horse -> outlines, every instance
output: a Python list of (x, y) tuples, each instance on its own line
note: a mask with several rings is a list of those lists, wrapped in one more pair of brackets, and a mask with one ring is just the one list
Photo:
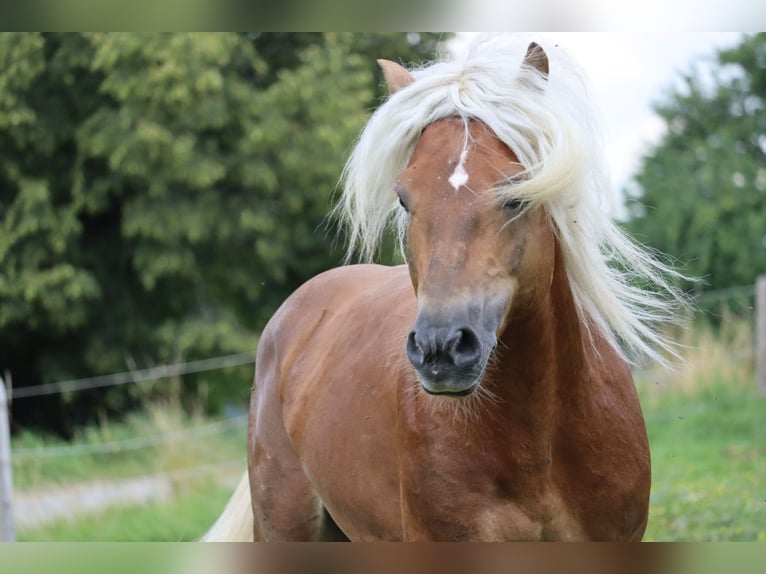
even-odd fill
[(265, 327), (258, 348), (248, 431), (248, 470), (206, 540), (307, 541), (329, 540), (380, 541), (642, 540), (647, 522), (651, 479), (650, 456), (645, 424), (629, 366), (639, 357), (664, 358), (675, 349), (659, 327), (674, 320), (681, 296), (672, 285), (673, 268), (625, 235), (604, 208), (610, 193), (595, 116), (581, 73), (559, 48), (482, 35), (461, 56), (412, 71), (392, 61), (379, 61), (391, 95), (369, 119), (345, 166), (339, 212), (348, 227), (349, 249), (371, 259), (389, 222), (395, 229), (407, 264), (391, 267), (365, 263), (341, 266), (312, 278), (287, 299)]

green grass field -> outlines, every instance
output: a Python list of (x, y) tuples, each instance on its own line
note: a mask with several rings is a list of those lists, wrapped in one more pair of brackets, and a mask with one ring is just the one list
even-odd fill
[(233, 490), (208, 480), (194, 483), (181, 490), (171, 502), (162, 504), (151, 504), (139, 507), (113, 507), (99, 514), (84, 516), (72, 521), (62, 521), (31, 531), (19, 532), (18, 540), (43, 542), (54, 541), (96, 541), (100, 542), (123, 541), (165, 541), (172, 542), (193, 541), (200, 537), (212, 524), (223, 509)]
[(645, 539), (657, 541), (766, 541), (766, 407), (766, 399), (753, 388), (731, 386), (721, 383), (694, 393), (668, 394), (662, 398), (645, 399), (645, 410), (652, 454), (653, 480), (649, 521)]
[[(245, 470), (246, 435), (243, 421), (210, 421), (200, 416), (183, 414), (173, 403), (150, 405), (144, 412), (133, 414), (125, 422), (104, 424), (83, 430), (72, 445), (64, 444), (58, 439), (23, 433), (13, 439), (14, 452), (34, 453), (34, 449), (59, 449), (71, 446), (87, 449), (119, 444), (137, 445), (143, 447), (74, 456), (57, 456), (48, 458), (18, 457), (13, 458), (13, 480), (18, 493), (65, 487), (86, 482), (120, 480), (139, 476), (169, 474), (174, 495), (170, 502), (154, 503), (144, 506), (113, 506), (96, 514), (81, 515), (71, 520), (64, 520), (32, 530), (19, 528), (17, 539), (24, 541), (182, 541), (193, 540), (201, 535), (223, 508), (234, 487), (225, 484)], [(161, 435), (169, 436), (172, 440), (146, 447), (140, 444)], [(241, 468), (231, 464), (241, 458)], [(223, 475), (217, 476), (215, 470), (220, 466)], [(181, 432), (189, 437), (178, 441)]]
[[(107, 421), (100, 425), (81, 429), (72, 445), (56, 438), (25, 433), (13, 438), (13, 477), (16, 488), (29, 489), (103, 479), (115, 479), (175, 470), (245, 457), (246, 440), (243, 419), (232, 425), (228, 422), (207, 420), (200, 415), (186, 415), (175, 403), (149, 405), (144, 411), (129, 416), (124, 422), (112, 423)], [(39, 458), (33, 455), (36, 449), (65, 449), (71, 446), (84, 449), (121, 444), (128, 448), (116, 448), (112, 451), (74, 456), (58, 456)], [(150, 445), (146, 444), (160, 435), (170, 437), (169, 441)], [(190, 432), (192, 439), (185, 439), (178, 435)]]
[[(653, 481), (649, 522), (645, 540), (657, 541), (766, 541), (766, 397), (757, 392), (751, 361), (724, 361), (725, 354), (709, 341), (696, 342), (697, 356), (689, 357), (689, 364), (672, 375), (639, 378), (637, 383), (645, 413), (652, 451)], [(51, 541), (182, 541), (194, 539), (206, 531), (224, 507), (232, 489), (208, 478), (179, 482), (176, 496), (171, 502), (135, 508), (114, 507), (98, 514), (19, 533), (20, 540)], [(22, 461), (14, 466), (17, 489), (21, 478), (36, 486), (106, 476), (116, 476), (203, 464), (244, 455), (244, 429), (218, 434), (191, 444), (172, 445), (150, 450), (92, 457), (80, 462), (72, 460)], [(82, 439), (90, 445), (108, 437), (128, 436), (140, 429), (205, 424), (201, 421), (170, 415), (160, 409), (120, 425), (112, 425), (85, 433)], [(39, 439), (24, 436), (18, 443), (27, 446)]]
[(645, 539), (657, 541), (766, 541), (766, 425), (766, 396), (758, 392), (752, 353), (752, 325), (747, 321), (733, 321), (724, 311), (722, 324), (715, 330), (700, 325), (681, 336), (686, 362), (673, 371), (651, 376), (638, 377), (637, 384), (647, 424), (652, 456), (653, 478), (649, 521)]

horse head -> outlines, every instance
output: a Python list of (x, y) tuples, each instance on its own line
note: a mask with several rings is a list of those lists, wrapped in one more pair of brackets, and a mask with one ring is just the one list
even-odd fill
[(411, 72), (393, 62), (380, 61), (392, 96), (373, 114), (345, 166), (343, 199), (338, 209), (349, 229), (349, 255), (357, 251), (372, 261), (386, 226), (393, 219), (408, 265), (418, 304), (418, 313), (406, 341), (406, 352), (426, 392), (462, 396), (478, 389), (499, 341), (511, 342), (515, 319), (540, 308), (553, 282), (554, 260), (573, 302), (576, 323), (582, 325), (586, 345), (601, 337), (622, 357), (660, 360), (674, 353), (673, 344), (657, 327), (665, 322), (674, 323), (685, 300), (671, 282), (681, 276), (627, 236), (608, 214), (613, 195), (605, 165), (597, 121), (580, 75), (559, 50), (545, 51), (533, 42), (525, 53), (501, 37), (483, 36), (463, 56)]
[[(421, 134), (405, 170), (398, 178), (395, 188), (401, 208), (406, 212), (406, 252), (411, 279), (418, 301), (418, 314), (406, 341), (406, 352), (425, 391), (432, 394), (466, 396), (478, 388), (500, 337), (514, 315), (522, 314), (533, 308), (549, 289), (553, 274), (555, 239), (543, 206), (530, 206), (521, 198), (509, 197), (508, 190), (525, 177), (525, 168), (514, 153), (483, 123), (475, 119), (448, 117), (432, 122)], [(391, 90), (395, 91), (410, 84), (408, 71), (390, 62), (381, 62)], [(547, 75), (547, 60), (542, 49), (532, 44), (526, 62)]]

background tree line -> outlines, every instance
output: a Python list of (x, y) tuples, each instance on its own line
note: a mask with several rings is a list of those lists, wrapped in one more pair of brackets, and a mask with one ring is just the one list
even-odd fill
[[(0, 373), (11, 372), (16, 387), (254, 349), (260, 329), (282, 300), (307, 278), (339, 263), (341, 245), (327, 216), (341, 167), (356, 136), (384, 93), (374, 59), (381, 57), (410, 63), (434, 58), (440, 34), (28, 34), (0, 33)], [(637, 238), (683, 262), (685, 273), (704, 278), (707, 289), (747, 284), (766, 269), (766, 125), (763, 110), (766, 93), (766, 34), (745, 36), (740, 46), (715, 54), (711, 74), (693, 69), (656, 106), (667, 127), (664, 137), (644, 158), (628, 203), (628, 228)], [(102, 412), (122, 412), (162, 386), (119, 387), (19, 401), (12, 407), (17, 426), (38, 425), (64, 434)], [(225, 400), (246, 401), (253, 369), (241, 368), (207, 377), (184, 377), (184, 394), (192, 397), (207, 388), (207, 405), (214, 410)]]
[(759, 274), (766, 273), (766, 84), (766, 33), (745, 36), (739, 46), (715, 53), (709, 66), (697, 67), (682, 75), (678, 82), (655, 107), (666, 128), (663, 138), (644, 158), (635, 180), (638, 185), (628, 203), (630, 218), (626, 226), (641, 240), (678, 260), (684, 272), (701, 280), (698, 284), (685, 287), (697, 289), (717, 289), (734, 286), (751, 285)]
[[(381, 57), (411, 63), (434, 58), (440, 36), (432, 34), (37, 34), (7, 33), (0, 35), (0, 372), (10, 372), (16, 387), (254, 349), (259, 331), (281, 301), (305, 279), (340, 262), (340, 253), (326, 219), (335, 185), (349, 148), (383, 92), (375, 60)], [(134, 404), (149, 387), (126, 386), (14, 402), (15, 425), (39, 425), (67, 434), (74, 426), (104, 412), (120, 412)], [(227, 396), (247, 399), (252, 368), (218, 375), (207, 400), (213, 409)], [(203, 377), (185, 379), (185, 392), (194, 393)]]

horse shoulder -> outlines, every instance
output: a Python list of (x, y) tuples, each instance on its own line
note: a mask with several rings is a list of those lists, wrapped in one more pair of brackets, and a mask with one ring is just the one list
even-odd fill
[[(280, 412), (281, 426), (311, 485), (335, 519), (348, 533), (359, 539), (387, 537), (400, 526), (397, 443), (392, 433), (396, 426), (398, 374), (406, 362), (404, 346), (407, 330), (413, 319), (416, 305), (406, 268), (362, 265), (336, 269), (319, 275), (302, 286), (283, 304), (264, 331), (260, 344), (254, 396), (272, 397), (263, 405)], [(389, 502), (380, 507), (370, 496), (370, 491)]]
[(566, 400), (561, 419), (558, 453), (566, 460), (559, 482), (564, 498), (572, 502), (577, 500), (582, 514), (589, 517), (586, 529), (592, 529), (591, 537), (595, 539), (640, 539), (645, 528), (651, 475), (648, 439), (639, 400), (628, 364), (605, 340), (598, 338), (588, 359), (587, 377), (572, 385), (571, 394)]

